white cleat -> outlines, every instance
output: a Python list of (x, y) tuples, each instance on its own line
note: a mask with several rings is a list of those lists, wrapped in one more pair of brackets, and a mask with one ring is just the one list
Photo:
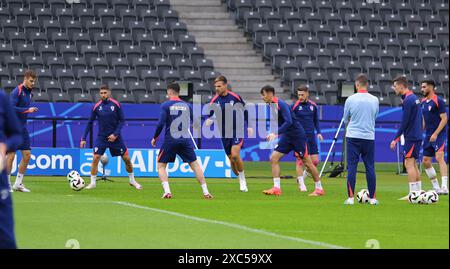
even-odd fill
[(379, 204), (378, 200), (374, 199), (370, 199), (369, 204), (372, 205), (378, 205)]
[(438, 191), (437, 192), (438, 195), (447, 195), (449, 194), (449, 190), (448, 189), (444, 187), (445, 188), (442, 188)]
[(96, 188), (96, 184), (94, 184), (90, 183), (89, 185), (84, 188), (90, 190), (91, 189), (95, 189)]
[(306, 192), (307, 190), (307, 188), (305, 184), (300, 184), (299, 186), (299, 190), (302, 192)]
[(399, 200), (403, 201), (407, 201), (409, 197), (409, 194), (403, 197), (398, 199)]
[(141, 190), (144, 188), (136, 181), (134, 180), (129, 182), (130, 186), (132, 186), (136, 188), (137, 190)]
[(240, 191), (243, 192), (248, 192), (248, 190), (247, 186), (245, 182), (243, 183), (240, 182)]
[(354, 198), (347, 198), (349, 199), (345, 200), (344, 204), (347, 205), (354, 205)]
[(19, 184), (21, 185), (13, 185), (12, 190), (15, 191), (27, 193), (31, 192), (30, 190), (26, 188), (23, 184)]

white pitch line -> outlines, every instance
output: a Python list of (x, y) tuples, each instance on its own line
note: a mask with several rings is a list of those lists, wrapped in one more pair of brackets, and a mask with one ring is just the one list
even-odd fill
[(201, 222), (213, 224), (217, 224), (250, 232), (254, 233), (292, 241), (299, 242), (322, 247), (334, 249), (346, 249), (346, 247), (325, 243), (317, 241), (303, 239), (301, 238), (282, 235), (270, 232), (264, 230), (256, 229), (241, 225), (222, 221), (206, 219), (192, 216), (175, 212), (154, 208), (139, 205), (125, 202), (116, 201), (112, 203), (116, 204), (156, 212), (170, 215), (187, 219)]

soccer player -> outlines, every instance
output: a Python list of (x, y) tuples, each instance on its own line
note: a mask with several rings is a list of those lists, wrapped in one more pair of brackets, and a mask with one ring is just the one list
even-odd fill
[(321, 196), (325, 194), (319, 176), (317, 169), (312, 162), (308, 152), (306, 133), (298, 120), (296, 120), (294, 112), (290, 108), (284, 101), (275, 96), (275, 90), (271, 85), (267, 85), (262, 88), (260, 92), (265, 103), (276, 106), (278, 121), (278, 133), (271, 133), (267, 136), (267, 140), (271, 141), (277, 138), (277, 136), (281, 136), (270, 158), (272, 169), (272, 173), (274, 184), (273, 188), (263, 191), (264, 194), (271, 195), (281, 195), (282, 193), (280, 183), (280, 169), (279, 162), (282, 157), (293, 150), (297, 157), (302, 159), (304, 165), (310, 170), (315, 183), (315, 190), (308, 196)]
[[(435, 94), (435, 83), (431, 80), (427, 80), (422, 82), (421, 83), (421, 91), (425, 97), (422, 101), (423, 127), (426, 129), (426, 136), (423, 141), (423, 164), (427, 175), (430, 179), (434, 189), (439, 195), (448, 195), (448, 188), (447, 184), (448, 178), (447, 169), (447, 165), (444, 158), (445, 147), (447, 138), (446, 135), (448, 118), (447, 118), (445, 102), (440, 97)], [(440, 187), (437, 178), (436, 172), (432, 165), (432, 158), (435, 157), (439, 165), (442, 179), (442, 187)]]
[[(319, 163), (318, 147), (316, 137), (315, 131), (317, 131), (317, 137), (320, 141), (324, 141), (320, 130), (318, 115), (318, 108), (316, 103), (308, 99), (309, 97), (309, 91), (308, 87), (304, 86), (300, 86), (297, 90), (297, 94), (298, 98), (297, 102), (293, 105), (292, 110), (295, 114), (296, 118), (301, 124), (306, 133), (308, 149), (308, 153), (313, 163), (316, 168)], [(304, 192), (308, 190), (307, 189), (304, 183), (304, 178), (306, 178), (307, 174), (306, 170), (303, 169), (303, 164), (301, 160), (302, 159), (298, 159), (296, 164), (297, 176), (297, 182), (298, 182), (300, 191)]]
[[(23, 137), (21, 145), (19, 145), (18, 150), (21, 150), (22, 158), (20, 162), (15, 182), (9, 191), (30, 192), (23, 183), (23, 179), (27, 169), (27, 167), (31, 157), (31, 150), (29, 133), (26, 127), (28, 115), (37, 112), (38, 108), (31, 106), (32, 98), (32, 90), (37, 80), (37, 76), (35, 72), (31, 70), (27, 70), (24, 74), (24, 79), (23, 83), (18, 85), (10, 94), (11, 103), (21, 124), (23, 129), (22, 133)], [(11, 182), (10, 180), (13, 163), (16, 155), (15, 151), (13, 152), (9, 152), (7, 158), (7, 170), (9, 182)]]
[(0, 249), (15, 249), (16, 245), (14, 233), (14, 224), (12, 204), (12, 199), (11, 199), (9, 182), (6, 169), (6, 156), (7, 152), (14, 152), (22, 142), (23, 138), (22, 131), (23, 133), (23, 127), (17, 118), (15, 111), (9, 100), (7, 95), (2, 91), (0, 91)]
[(193, 111), (190, 105), (179, 98), (180, 88), (179, 84), (172, 83), (167, 86), (167, 93), (169, 100), (164, 102), (161, 106), (161, 111), (160, 118), (151, 143), (153, 147), (156, 147), (156, 142), (164, 127), (165, 127), (165, 134), (164, 141), (157, 158), (157, 164), (158, 174), (163, 186), (164, 193), (162, 198), (169, 199), (173, 197), (169, 186), (168, 175), (166, 169), (168, 163), (173, 163), (178, 154), (184, 162), (189, 164), (202, 188), (203, 194), (205, 199), (211, 199), (214, 197), (209, 193), (203, 172), (199, 163), (198, 163), (194, 149), (193, 140), (189, 129), (191, 124)]
[[(241, 96), (229, 90), (228, 89), (227, 78), (224, 76), (218, 76), (215, 80), (214, 84), (216, 92), (216, 95), (211, 99), (210, 105), (216, 104), (220, 106), (222, 112), (221, 115), (221, 126), (219, 126), (221, 133), (221, 141), (226, 154), (230, 161), (233, 172), (239, 177), (240, 191), (244, 192), (248, 192), (244, 169), (244, 164), (240, 154), (244, 141), (243, 137), (238, 137), (236, 130), (241, 127), (236, 125), (237, 117), (243, 118), (244, 122), (247, 122), (248, 118), (246, 111), (244, 111), (235, 117), (233, 117), (233, 125), (226, 121), (226, 113), (225, 113), (227, 104), (233, 106), (238, 103), (245, 107), (245, 103)], [(212, 117), (215, 112), (211, 111), (210, 118), (205, 122), (207, 127), (213, 123)], [(233, 133), (231, 137), (227, 137), (226, 128), (232, 128)], [(248, 128), (248, 134), (251, 135), (253, 131), (253, 128)]]
[[(403, 114), (400, 128), (398, 130), (394, 139), (390, 144), (390, 149), (395, 150), (396, 144), (400, 139), (401, 135), (403, 134), (405, 138), (405, 144), (403, 148), (405, 156), (405, 166), (407, 171), (409, 184), (409, 192), (418, 191), (422, 190), (419, 170), (416, 161), (419, 157), (419, 153), (421, 148), (422, 136), (422, 114), (420, 101), (414, 93), (409, 90), (407, 78), (403, 76), (398, 76), (393, 81), (393, 89), (396, 95), (400, 95), (403, 101), (402, 106)], [(399, 199), (402, 200), (408, 200), (408, 195)]]
[(379, 102), (378, 98), (368, 93), (368, 77), (364, 74), (359, 74), (355, 81), (355, 85), (357, 92), (348, 98), (345, 103), (344, 110), (344, 121), (347, 126), (347, 130), (346, 134), (347, 140), (347, 152), (348, 174), (347, 182), (348, 198), (344, 204), (354, 205), (354, 196), (356, 181), (356, 176), (358, 163), (361, 156), (365, 164), (367, 185), (369, 190), (370, 205), (377, 205), (376, 194), (376, 184), (375, 163), (374, 159), (375, 155), (375, 147), (374, 143), (375, 137), (375, 121), (379, 111)]
[(127, 148), (124, 142), (121, 134), (121, 130), (125, 122), (123, 110), (119, 102), (111, 97), (111, 92), (107, 85), (100, 85), (100, 94), (101, 100), (94, 105), (87, 125), (83, 136), (80, 143), (80, 148), (84, 148), (86, 144), (86, 138), (93, 124), (94, 120), (98, 119), (99, 126), (97, 137), (94, 144), (94, 151), (93, 160), (91, 166), (91, 178), (90, 183), (85, 189), (94, 189), (96, 186), (96, 179), (98, 171), (98, 164), (101, 157), (105, 152), (108, 147), (113, 157), (117, 156), (121, 156), (125, 164), (129, 179), (129, 184), (139, 190), (143, 187), (134, 179), (133, 166), (130, 159)]

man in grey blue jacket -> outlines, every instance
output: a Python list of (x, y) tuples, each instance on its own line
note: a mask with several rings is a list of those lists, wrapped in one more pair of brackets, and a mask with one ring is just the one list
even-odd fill
[(375, 121), (379, 111), (379, 99), (367, 92), (368, 84), (368, 77), (364, 74), (359, 74), (355, 81), (357, 92), (346, 100), (344, 110), (344, 121), (347, 126), (347, 130), (346, 134), (347, 140), (347, 152), (348, 174), (347, 182), (348, 198), (344, 204), (354, 204), (354, 195), (355, 191), (357, 167), (361, 155), (366, 169), (366, 178), (369, 191), (370, 204), (374, 205), (378, 204), (376, 197), (376, 184), (375, 163), (374, 159), (375, 153), (375, 147), (374, 143), (375, 137)]

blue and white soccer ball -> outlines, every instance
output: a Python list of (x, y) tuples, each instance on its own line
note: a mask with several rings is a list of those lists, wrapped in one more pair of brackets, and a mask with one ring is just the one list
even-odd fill
[(408, 201), (413, 204), (421, 204), (423, 200), (423, 199), (422, 195), (426, 192), (422, 190), (418, 191), (412, 191), (408, 196)]
[(356, 196), (358, 202), (361, 203), (368, 203), (370, 200), (369, 191), (367, 189), (363, 189), (359, 191)]
[(67, 176), (67, 178), (69, 182), (69, 185), (73, 191), (78, 191), (82, 190), (85, 186), (85, 182), (84, 180), (77, 171), (71, 171)]
[(436, 191), (431, 190), (426, 192), (425, 192), (421, 194), (421, 203), (426, 204), (433, 204), (438, 202), (439, 200), (439, 196)]

